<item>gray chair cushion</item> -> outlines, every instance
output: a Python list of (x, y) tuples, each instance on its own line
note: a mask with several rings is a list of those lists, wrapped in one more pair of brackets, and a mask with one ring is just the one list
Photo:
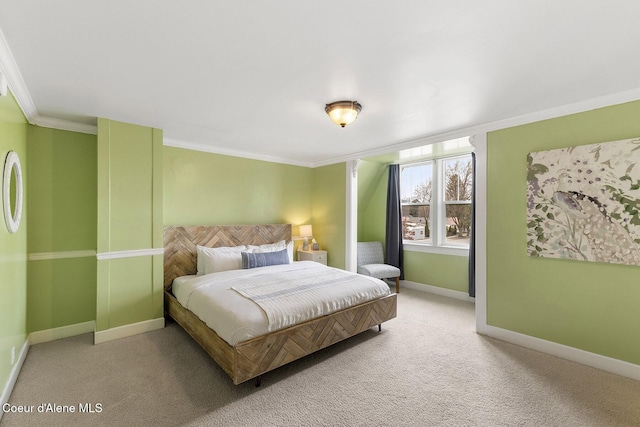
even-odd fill
[(358, 273), (381, 279), (388, 278), (394, 278), (400, 276), (400, 269), (394, 266), (386, 264), (367, 264), (369, 265), (358, 266), (357, 271)]

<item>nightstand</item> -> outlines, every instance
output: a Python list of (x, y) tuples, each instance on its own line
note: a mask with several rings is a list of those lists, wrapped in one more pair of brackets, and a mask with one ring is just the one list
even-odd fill
[(308, 260), (317, 262), (322, 264), (327, 265), (327, 251), (323, 250), (315, 250), (317, 251), (309, 250), (304, 250), (298, 249), (297, 253), (297, 257), (298, 261)]

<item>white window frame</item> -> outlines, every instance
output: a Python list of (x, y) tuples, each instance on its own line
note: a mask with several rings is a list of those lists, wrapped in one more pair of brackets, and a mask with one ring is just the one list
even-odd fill
[(403, 239), (403, 250), (428, 253), (434, 253), (447, 255), (468, 256), (469, 248), (446, 244), (446, 227), (442, 226), (446, 221), (446, 205), (471, 204), (471, 201), (466, 202), (454, 201), (449, 202), (445, 201), (444, 194), (445, 174), (444, 165), (445, 161), (454, 160), (458, 158), (470, 157), (471, 153), (466, 153), (447, 156), (435, 157), (431, 159), (425, 159), (424, 161), (408, 163), (400, 165), (401, 171), (407, 167), (413, 167), (428, 163), (432, 163), (432, 198), (429, 204), (430, 208), (430, 242), (420, 243), (410, 240)]

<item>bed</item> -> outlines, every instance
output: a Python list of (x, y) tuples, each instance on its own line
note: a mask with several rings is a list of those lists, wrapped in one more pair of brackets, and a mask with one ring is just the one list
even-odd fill
[(395, 317), (397, 308), (397, 294), (389, 294), (281, 329), (268, 332), (231, 345), (195, 314), (183, 306), (173, 293), (172, 286), (176, 278), (197, 275), (197, 246), (215, 247), (232, 247), (240, 245), (264, 245), (283, 240), (291, 242), (291, 224), (270, 224), (263, 225), (219, 226), (170, 226), (164, 228), (164, 269), (165, 313), (172, 318), (205, 350), (230, 377), (236, 385), (255, 378), (258, 386), (262, 374), (360, 333)]

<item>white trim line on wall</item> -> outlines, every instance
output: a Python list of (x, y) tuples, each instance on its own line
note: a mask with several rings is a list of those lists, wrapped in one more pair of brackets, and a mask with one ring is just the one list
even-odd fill
[(165, 324), (165, 318), (158, 318), (113, 328), (102, 331), (96, 331), (94, 335), (94, 344), (98, 344), (118, 339), (140, 334), (164, 328)]
[(515, 332), (492, 326), (486, 325), (481, 334), (520, 346), (575, 362), (598, 369), (640, 381), (640, 366), (627, 362), (597, 354), (549, 341)]
[[(27, 338), (21, 348), (19, 356), (12, 368), (9, 376), (6, 382), (2, 391), (2, 395), (0, 399), (0, 405), (3, 405), (8, 402), (23, 365), (27, 355), (29, 348), (29, 341)], [(5, 411), (0, 411), (0, 421), (4, 412)]]
[(345, 270), (352, 272), (357, 272), (357, 246), (358, 214), (357, 206), (358, 194), (358, 171), (360, 160), (354, 160), (346, 162), (346, 214), (345, 223), (346, 227), (345, 252)]
[(96, 255), (98, 260), (105, 260), (123, 258), (137, 257), (142, 256), (148, 256), (163, 255), (164, 251), (164, 248), (153, 248), (151, 249), (142, 249), (136, 250), (118, 251), (97, 253)]
[(31, 261), (47, 260), (75, 258), (92, 257), (96, 256), (96, 250), (80, 250), (78, 251), (49, 252), (33, 253), (28, 254), (28, 260)]
[(476, 215), (475, 238), (476, 242), (475, 261), (476, 315), (476, 328), (477, 332), (481, 333), (485, 327), (487, 318), (486, 297), (486, 260), (487, 245), (486, 222), (487, 186), (486, 182), (487, 176), (487, 133), (480, 133), (473, 136), (476, 156), (476, 192), (475, 207)]
[(400, 287), (438, 295), (469, 302), (475, 302), (475, 298), (469, 296), (468, 293), (462, 292), (440, 287), (404, 280), (400, 280)]
[(94, 332), (96, 325), (95, 320), (82, 323), (76, 324), (45, 330), (33, 332), (29, 334), (28, 340), (31, 345), (33, 345), (53, 341), (55, 340)]

